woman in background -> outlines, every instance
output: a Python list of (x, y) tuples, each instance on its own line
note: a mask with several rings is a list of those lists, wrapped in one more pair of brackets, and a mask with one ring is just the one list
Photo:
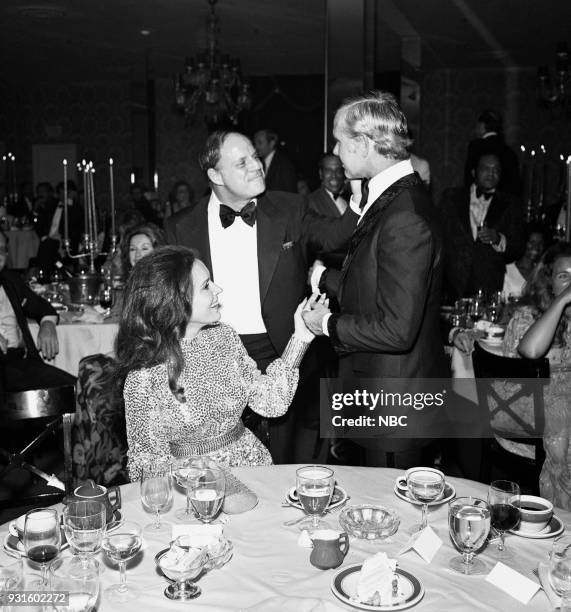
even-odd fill
[(529, 280), (547, 245), (547, 237), (545, 231), (541, 226), (535, 225), (529, 225), (526, 230), (526, 244), (524, 253), (520, 259), (506, 265), (506, 269), (502, 291), (503, 299), (514, 298), (520, 298), (526, 282)]
[(165, 207), (165, 218), (169, 217), (181, 210), (188, 207), (192, 207), (194, 204), (194, 193), (189, 183), (185, 181), (177, 181), (174, 185), (172, 190), (169, 195), (169, 199)]

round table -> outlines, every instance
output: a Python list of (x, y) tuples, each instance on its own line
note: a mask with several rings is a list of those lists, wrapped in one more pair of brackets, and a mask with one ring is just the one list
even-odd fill
[[(144, 550), (128, 565), (127, 582), (143, 590), (140, 600), (121, 606), (121, 610), (136, 612), (189, 608), (209, 611), (240, 610), (305, 612), (311, 610), (352, 610), (336, 599), (329, 586), (336, 570), (320, 571), (309, 563), (310, 550), (297, 545), (299, 533), (295, 527), (284, 528), (282, 522), (302, 516), (300, 510), (282, 506), (285, 494), (295, 482), (295, 465), (281, 465), (272, 467), (238, 468), (233, 472), (259, 496), (258, 506), (247, 513), (229, 516), (224, 528), (226, 536), (234, 543), (234, 556), (226, 566), (203, 575), (198, 581), (203, 591), (199, 598), (187, 604), (169, 601), (162, 595), (167, 582), (155, 569), (154, 554), (168, 545), (168, 537), (159, 541), (147, 538)], [(447, 503), (430, 510), (429, 520), (444, 542), (430, 565), (426, 563), (413, 551), (398, 557), (398, 566), (418, 576), (426, 590), (424, 598), (414, 609), (420, 612), (467, 611), (520, 612), (523, 605), (486, 581), (484, 576), (465, 576), (452, 572), (447, 566), (449, 559), (458, 554), (448, 536)], [(350, 549), (341, 568), (360, 561), (381, 550), (393, 558), (407, 540), (407, 529), (420, 518), (420, 508), (397, 498), (393, 491), (395, 478), (402, 473), (396, 469), (332, 466), (339, 486), (345, 488), (350, 496), (349, 504), (375, 503), (393, 507), (402, 518), (398, 532), (388, 540), (379, 542), (350, 539)], [(507, 534), (506, 545), (514, 551), (516, 561), (511, 565), (533, 580), (532, 570), (541, 561), (545, 561), (553, 540), (526, 539)], [(123, 516), (142, 525), (152, 522), (154, 518), (143, 510), (139, 495), (139, 484), (130, 484), (121, 488)], [(486, 498), (487, 485), (450, 477), (458, 496), (473, 495)], [(545, 594), (541, 589), (526, 606), (525, 610), (544, 611), (552, 610)], [(119, 573), (115, 566), (107, 566), (101, 577), (102, 590), (119, 579)], [(174, 512), (185, 504), (183, 493), (176, 491), (173, 506), (162, 520), (174, 519)], [(98, 610), (104, 612), (116, 610), (102, 595)], [(556, 514), (567, 524), (571, 519), (571, 513), (557, 509)], [(485, 552), (479, 556), (491, 570), (494, 564), (489, 554)], [(337, 526), (338, 513), (332, 513), (328, 519)]]

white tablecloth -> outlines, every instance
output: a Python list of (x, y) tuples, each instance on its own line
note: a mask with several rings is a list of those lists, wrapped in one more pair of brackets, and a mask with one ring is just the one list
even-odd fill
[[(48, 363), (66, 371), (77, 377), (79, 361), (86, 356), (99, 353), (106, 354), (112, 354), (114, 349), (114, 343), (118, 327), (116, 323), (75, 323), (71, 324), (61, 324), (57, 326), (57, 330), (59, 345), (59, 352), (53, 361)], [(36, 323), (30, 323), (30, 329), (35, 342), (40, 328)]]
[[(171, 602), (162, 595), (167, 582), (155, 571), (154, 554), (168, 545), (168, 538), (158, 541), (147, 539), (145, 550), (128, 565), (127, 581), (144, 591), (138, 602), (112, 607), (103, 594), (98, 611), (105, 612), (115, 611), (138, 612), (187, 609), (215, 611), (254, 609), (261, 612), (278, 611), (304, 612), (308, 610), (350, 610), (331, 593), (330, 584), (336, 570), (320, 571), (309, 563), (310, 550), (299, 547), (297, 541), (299, 533), (295, 527), (284, 528), (282, 522), (301, 516), (301, 510), (281, 507), (285, 493), (295, 482), (295, 465), (236, 469), (234, 473), (260, 497), (259, 506), (246, 514), (230, 516), (224, 532), (234, 545), (234, 556), (224, 568), (209, 572), (198, 580), (203, 595), (189, 603)], [(398, 558), (399, 566), (417, 576), (426, 588), (425, 598), (414, 608), (420, 612), (469, 611), (473, 610), (495, 612), (547, 611), (551, 609), (544, 591), (539, 591), (526, 607), (484, 580), (484, 576), (465, 576), (452, 572), (447, 566), (449, 559), (458, 554), (448, 537), (447, 504), (431, 509), (428, 519), (444, 541), (431, 564), (427, 564), (412, 551)], [(392, 558), (407, 540), (406, 530), (420, 519), (420, 509), (396, 497), (393, 491), (394, 480), (400, 471), (392, 469), (333, 466), (338, 484), (346, 489), (351, 497), (349, 504), (375, 503), (389, 506), (397, 510), (402, 519), (399, 531), (389, 540), (379, 542), (350, 539), (350, 549), (341, 568), (361, 561), (378, 551), (386, 551)], [(513, 566), (529, 578), (535, 579), (531, 572), (540, 561), (545, 561), (553, 540), (534, 540), (508, 535), (505, 543), (516, 553)], [(123, 515), (143, 525), (152, 521), (152, 516), (142, 509), (138, 483), (122, 487)], [(487, 485), (450, 477), (458, 496), (475, 495), (486, 498)], [(119, 573), (115, 567), (107, 566), (101, 578), (102, 589), (118, 581)], [(173, 508), (164, 516), (165, 520), (174, 519), (174, 511), (184, 505), (184, 495), (176, 491)], [(571, 520), (571, 512), (557, 511), (558, 516), (567, 523)], [(491, 569), (493, 564), (491, 557), (485, 552), (479, 556)], [(338, 513), (328, 517), (336, 526)]]

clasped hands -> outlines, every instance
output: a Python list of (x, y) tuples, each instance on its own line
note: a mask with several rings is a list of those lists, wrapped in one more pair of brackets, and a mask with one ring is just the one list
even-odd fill
[(311, 342), (316, 335), (324, 335), (321, 326), (321, 321), (326, 314), (330, 313), (329, 306), (329, 300), (325, 295), (318, 292), (314, 292), (311, 297), (303, 300), (298, 306), (294, 315), (294, 320), (295, 336), (306, 342)]

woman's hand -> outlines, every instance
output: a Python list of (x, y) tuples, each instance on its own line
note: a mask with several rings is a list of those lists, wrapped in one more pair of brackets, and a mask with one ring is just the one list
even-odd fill
[(325, 295), (318, 292), (314, 292), (311, 297), (302, 301), (298, 306), (294, 314), (294, 335), (305, 342), (311, 342), (316, 335), (310, 331), (303, 318), (303, 312), (313, 311), (317, 314), (320, 314), (322, 319), (329, 311), (329, 299), (325, 297)]

